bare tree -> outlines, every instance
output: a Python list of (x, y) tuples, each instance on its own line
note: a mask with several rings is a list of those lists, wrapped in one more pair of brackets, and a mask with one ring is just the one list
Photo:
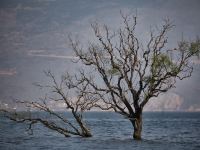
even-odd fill
[[(142, 45), (136, 33), (137, 20), (137, 16), (122, 15), (124, 26), (115, 32), (111, 32), (107, 25), (101, 26), (97, 23), (92, 24), (91, 26), (95, 34), (96, 42), (91, 42), (86, 49), (80, 45), (80, 42), (69, 38), (72, 47), (78, 60), (85, 68), (80, 70), (76, 75), (71, 75), (67, 74), (63, 75), (59, 84), (56, 80), (54, 75), (50, 72), (46, 72), (46, 75), (52, 79), (53, 85), (39, 86), (49, 88), (59, 97), (57, 98), (47, 96), (39, 101), (32, 102), (28, 101), (19, 101), (27, 107), (46, 112), (55, 117), (64, 123), (64, 127), (54, 120), (50, 120), (32, 115), (22, 115), (18, 112), (12, 112), (1, 108), (0, 111), (3, 111), (7, 117), (16, 122), (28, 122), (30, 131), (32, 129), (32, 125), (36, 123), (40, 123), (47, 127), (60, 133), (68, 137), (71, 135), (76, 135), (84, 137), (90, 137), (91, 133), (82, 119), (82, 115), (84, 111), (96, 107), (105, 110), (112, 110), (126, 117), (132, 124), (134, 129), (133, 138), (139, 140), (141, 139), (142, 125), (142, 115), (143, 109), (146, 104), (152, 97), (156, 97), (160, 94), (166, 92), (170, 89), (175, 87), (176, 80), (182, 80), (191, 76), (193, 70), (192, 61), (194, 55), (199, 55), (200, 47), (200, 41), (197, 37), (196, 41), (192, 41), (188, 42), (183, 40), (179, 42), (176, 48), (170, 49), (165, 48), (167, 43), (167, 32), (172, 29), (173, 26), (169, 20), (165, 20), (164, 24), (161, 28), (157, 28), (156, 32), (150, 31), (150, 38), (146, 46)], [(71, 113), (74, 118), (74, 123), (60, 113), (53, 111), (49, 105), (48, 101), (52, 101), (56, 104), (61, 102), (66, 105), (66, 110), (71, 112)], [(86, 71), (88, 67), (90, 71)]]
[[(82, 81), (78, 81), (72, 85), (72, 81), (71, 77), (67, 74), (61, 78), (61, 82), (57, 82), (54, 75), (49, 71), (45, 72), (46, 76), (50, 78), (53, 84), (49, 85), (42, 86), (44, 85), (36, 84), (41, 88), (46, 88), (51, 89), (51, 91), (56, 94), (53, 96), (46, 96), (35, 101), (17, 101), (17, 105), (22, 104), (29, 111), (18, 111), (10, 109), (0, 108), (0, 112), (4, 112), (4, 116), (15, 122), (20, 123), (28, 123), (28, 129), (29, 133), (32, 133), (32, 128), (34, 124), (39, 123), (50, 129), (54, 130), (62, 134), (66, 137), (70, 137), (71, 135), (75, 135), (83, 137), (90, 137), (92, 136), (89, 129), (84, 122), (82, 116), (84, 111), (89, 108), (92, 103), (85, 101), (83, 93), (79, 92), (78, 89), (81, 90), (87, 87)], [(67, 112), (71, 114), (74, 119), (66, 118), (66, 115), (53, 110), (52, 104), (63, 104)], [(50, 115), (50, 116), (45, 117), (41, 115), (37, 115), (34, 113), (32, 113), (36, 111), (43, 112)], [(73, 95), (70, 95), (70, 93), (78, 94), (76, 99), (72, 98)], [(70, 91), (75, 88), (78, 90), (72, 92)]]
[(150, 31), (150, 39), (145, 47), (142, 44), (136, 34), (137, 16), (126, 15), (122, 15), (124, 26), (115, 32), (111, 31), (106, 25), (101, 26), (97, 23), (93, 23), (91, 26), (98, 41), (89, 43), (87, 49), (80, 45), (80, 42), (70, 38), (70, 42), (73, 49), (80, 62), (85, 66), (89, 66), (92, 72), (88, 73), (83, 70), (79, 73), (78, 80), (83, 81), (87, 87), (81, 92), (85, 94), (87, 101), (94, 102), (90, 107), (97, 107), (103, 110), (112, 110), (126, 117), (132, 124), (134, 129), (133, 138), (139, 140), (141, 139), (142, 125), (142, 113), (144, 107), (152, 97), (156, 97), (161, 93), (167, 92), (169, 89), (174, 88), (177, 79), (182, 80), (191, 76), (193, 71), (192, 60), (193, 56), (199, 54), (200, 48), (200, 41), (198, 38), (194, 41), (189, 42), (183, 40), (179, 42), (176, 48), (170, 49), (165, 48), (167, 41), (167, 32), (173, 28), (173, 26), (169, 20), (164, 20), (164, 24), (161, 28), (157, 28), (156, 32)]

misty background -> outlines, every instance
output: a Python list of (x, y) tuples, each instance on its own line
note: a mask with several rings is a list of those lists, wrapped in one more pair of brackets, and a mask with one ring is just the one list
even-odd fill
[[(186, 40), (191, 40), (200, 34), (200, 0), (141, 0), (90, 0), (16, 0), (1, 0), (0, 3), (0, 104), (6, 106), (17, 107), (13, 99), (35, 100), (45, 94), (32, 84), (39, 81), (42, 84), (49, 82), (42, 71), (50, 69), (58, 77), (66, 71), (73, 72), (76, 67), (71, 61), (73, 57), (73, 51), (69, 48), (67, 34), (78, 35), (79, 40), (83, 43), (90, 41), (94, 41), (94, 37), (90, 25), (91, 22), (96, 20), (102, 24), (106, 24), (112, 29), (117, 29), (122, 25), (122, 21), (120, 17), (120, 10), (123, 12), (137, 12), (138, 20), (137, 31), (140, 35), (140, 39), (145, 43), (149, 38), (149, 34), (150, 28), (161, 25), (164, 18), (169, 18), (175, 26), (173, 30), (167, 35), (169, 36), (168, 47), (175, 47), (177, 43), (183, 35)], [(147, 105), (146, 110), (155, 111), (155, 110), (164, 111), (178, 110), (181, 111), (200, 111), (200, 103), (199, 99), (200, 95), (200, 61), (195, 59), (194, 70), (192, 77), (181, 82), (178, 82), (176, 89), (171, 90), (167, 93), (153, 100)]]

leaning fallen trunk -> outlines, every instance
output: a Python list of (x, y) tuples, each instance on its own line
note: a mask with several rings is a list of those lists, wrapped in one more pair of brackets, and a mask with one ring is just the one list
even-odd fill
[(83, 137), (92, 137), (92, 135), (89, 129), (89, 128), (86, 127), (83, 121), (79, 115), (77, 115), (73, 110), (72, 113), (74, 117), (76, 120), (76, 121), (81, 129), (81, 134), (79, 134)]
[[(44, 112), (41, 114), (45, 115), (49, 114), (54, 117), (55, 117), (55, 120), (51, 119), (51, 116), (50, 118), (41, 116), (40, 115), (36, 115), (32, 112), (28, 111), (22, 112), (3, 109), (0, 108), (0, 114), (1, 112), (3, 116), (9, 119), (18, 123), (24, 123), (28, 125), (28, 133), (32, 134), (33, 132), (33, 128), (32, 128), (34, 124), (39, 123), (52, 130), (56, 131), (61, 134), (62, 134), (66, 137), (71, 137), (69, 136), (74, 135), (84, 137), (91, 137), (92, 135), (89, 129), (85, 123), (84, 122), (81, 116), (82, 116), (81, 112), (75, 111), (73, 110), (72, 112), (74, 117), (74, 121), (70, 121), (63, 115), (58, 112), (55, 112), (51, 110), (50, 109), (47, 105), (41, 104), (38, 102), (32, 102), (24, 101), (20, 103), (22, 103), (27, 105), (27, 107), (37, 108), (43, 111), (38, 111), (40, 112)], [(60, 121), (61, 123), (62, 121), (63, 125), (59, 124)]]

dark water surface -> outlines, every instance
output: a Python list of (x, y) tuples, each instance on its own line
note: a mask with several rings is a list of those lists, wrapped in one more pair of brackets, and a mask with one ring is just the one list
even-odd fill
[(116, 114), (109, 112), (91, 112), (86, 114), (86, 117), (94, 137), (89, 138), (85, 138), (75, 137), (65, 138), (64, 136), (43, 127), (44, 126), (38, 125), (34, 126), (34, 134), (29, 136), (25, 130), (27, 126), (21, 124), (17, 124), (11, 121), (4, 118), (0, 117), (0, 150), (32, 150), (39, 149), (43, 150), (47, 149), (60, 150), (58, 149), (67, 150), (126, 150), (184, 150), (200, 150), (200, 113), (188, 113), (178, 112), (174, 113), (170, 112), (159, 112), (153, 113), (148, 112), (144, 113), (143, 126), (143, 141), (134, 141), (132, 138), (132, 127), (129, 121)]

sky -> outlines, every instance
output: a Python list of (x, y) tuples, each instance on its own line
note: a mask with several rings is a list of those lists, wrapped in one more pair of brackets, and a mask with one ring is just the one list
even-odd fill
[[(186, 40), (191, 40), (200, 34), (200, 0), (122, 0), (46, 0), (1, 0), (0, 3), (0, 103), (14, 106), (13, 99), (20, 99), (33, 100), (44, 94), (32, 84), (36, 82), (44, 83), (48, 82), (43, 72), (45, 70), (51, 70), (57, 77), (67, 71), (73, 72), (77, 65), (70, 62), (73, 57), (73, 51), (69, 48), (68, 44), (67, 34), (77, 35), (79, 39), (82, 43), (92, 41), (94, 37), (90, 26), (90, 22), (97, 21), (103, 24), (107, 24), (110, 28), (115, 29), (119, 28), (122, 23), (120, 16), (120, 11), (130, 13), (128, 12), (137, 13), (138, 19), (138, 25), (137, 30), (141, 38), (144, 42), (148, 39), (148, 35), (150, 28), (161, 25), (163, 19), (168, 18), (172, 21), (175, 26), (172, 32), (169, 33), (169, 47), (174, 47), (183, 35)], [(145, 109), (150, 110), (169, 111), (173, 110), (186, 111), (200, 111), (200, 83), (200, 62), (198, 59), (194, 65), (194, 71), (192, 77), (181, 82), (178, 82), (176, 88), (170, 91), (166, 94), (152, 100)]]

